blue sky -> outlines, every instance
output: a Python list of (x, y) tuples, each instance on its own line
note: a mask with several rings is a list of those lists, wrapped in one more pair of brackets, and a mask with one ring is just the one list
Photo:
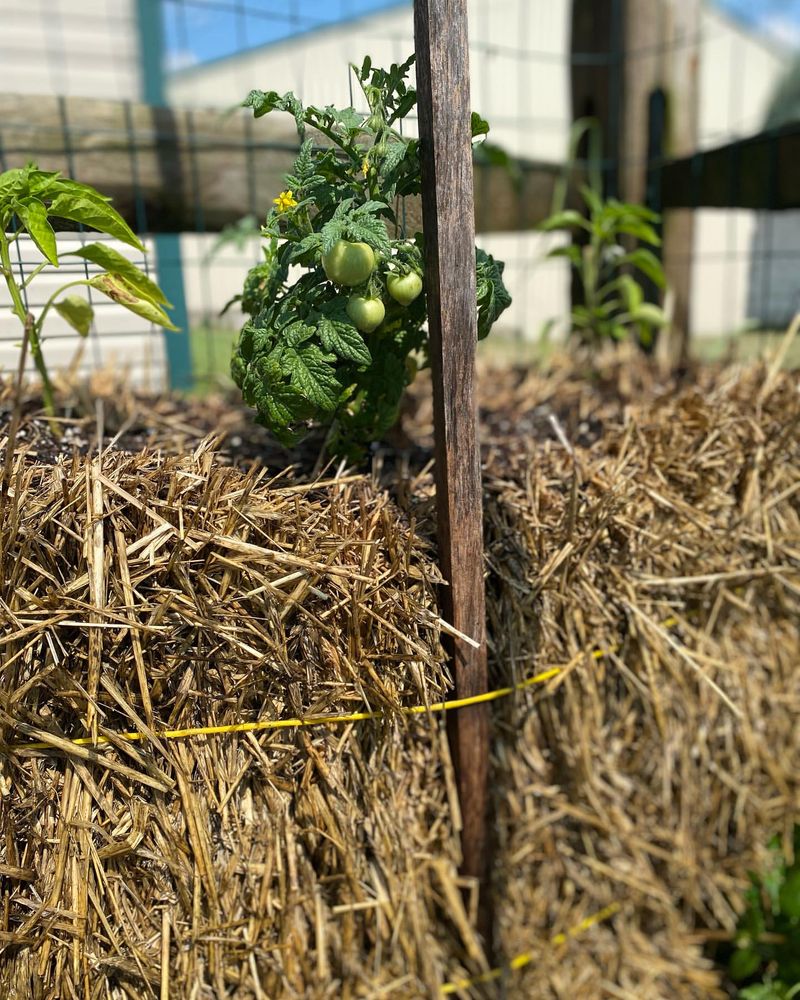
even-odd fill
[(286, 38), (299, 32), (359, 15), (402, 5), (403, 0), (163, 0), (168, 66), (174, 69), (234, 53), (239, 50)]
[[(301, 31), (362, 14), (398, 6), (403, 0), (163, 0), (169, 69), (176, 69), (234, 53), (240, 50), (288, 37)], [(800, 48), (800, 0), (715, 0), (718, 5), (777, 40)]]
[(800, 0), (718, 0), (719, 5), (745, 22), (758, 27), (766, 34), (790, 46), (800, 47)]

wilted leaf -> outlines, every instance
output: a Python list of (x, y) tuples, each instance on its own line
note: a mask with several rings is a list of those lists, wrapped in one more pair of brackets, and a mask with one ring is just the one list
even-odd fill
[(112, 247), (102, 243), (91, 243), (62, 256), (78, 256), (98, 265), (111, 273), (122, 277), (139, 292), (141, 296), (155, 303), (167, 306), (171, 306), (159, 286), (146, 275), (131, 261)]
[(121, 275), (105, 273), (91, 277), (89, 284), (116, 302), (147, 321), (171, 330), (179, 329), (171, 321), (165, 312), (155, 303), (149, 299), (141, 296), (137, 289)]

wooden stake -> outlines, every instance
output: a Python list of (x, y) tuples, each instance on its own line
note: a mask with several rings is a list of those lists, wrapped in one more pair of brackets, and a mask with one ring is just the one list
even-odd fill
[[(426, 258), (426, 289), (433, 375), (439, 553), (443, 572), (449, 585), (444, 592), (444, 615), (455, 628), (481, 643), (478, 649), (454, 636), (451, 643), (457, 697), (467, 697), (487, 690), (481, 472), (474, 390), (475, 348), (477, 340), (472, 158), (467, 23), (467, 0), (415, 0), (415, 35)], [(487, 783), (489, 752), (489, 719), (487, 706), (477, 706), (455, 712), (449, 719), (462, 815), (462, 872), (481, 881), (484, 925), (487, 913)]]

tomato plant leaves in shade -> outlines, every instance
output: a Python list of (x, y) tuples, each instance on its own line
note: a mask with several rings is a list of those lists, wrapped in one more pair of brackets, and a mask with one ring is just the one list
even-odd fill
[(339, 358), (350, 361), (362, 366), (368, 366), (372, 360), (369, 350), (361, 334), (352, 324), (334, 320), (324, 315), (320, 320), (317, 328), (319, 332), (322, 345), (325, 350), (336, 354)]
[(332, 412), (336, 408), (342, 388), (330, 363), (334, 359), (329, 355), (325, 355), (316, 344), (303, 344), (298, 347), (288, 347), (282, 352), (280, 360), (283, 373), (289, 376), (292, 385), (312, 403), (324, 412)]
[(91, 304), (81, 296), (72, 294), (65, 296), (54, 304), (54, 308), (70, 325), (80, 336), (86, 337), (90, 330), (94, 314)]

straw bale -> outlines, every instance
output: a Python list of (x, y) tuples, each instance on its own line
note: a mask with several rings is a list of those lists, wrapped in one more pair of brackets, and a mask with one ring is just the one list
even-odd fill
[[(439, 698), (448, 688), (436, 609), (430, 405), (423, 386), (408, 407), (414, 450), (376, 452), (370, 478), (341, 470), (318, 482), (307, 476), (317, 452), (287, 454), (250, 429), (246, 412), (226, 400), (148, 401), (109, 389), (99, 410), (78, 398), (69, 425), (75, 445), (91, 452), (98, 434), (148, 447), (137, 456), (108, 450), (99, 464), (50, 439), (28, 397), (11, 498), (3, 516), (3, 611), (7, 619), (0, 708), (4, 742), (98, 732), (381, 707), (389, 718), (345, 727), (140, 743), (78, 753), (30, 751), (3, 755), (0, 867), (5, 892), (0, 987), (12, 996), (158, 996), (169, 968), (171, 996), (431, 996), (439, 983), (486, 967), (474, 930), (474, 897), (461, 900), (456, 879), (458, 818), (443, 730), (429, 719), (409, 724), (392, 714), (399, 705)], [(556, 664), (564, 669), (552, 682), (494, 703), (492, 764), (493, 896), (498, 960), (530, 951), (528, 967), (463, 994), (523, 998), (710, 998), (727, 996), (709, 944), (733, 933), (749, 870), (760, 867), (769, 835), (789, 836), (800, 807), (800, 380), (758, 364), (664, 376), (647, 363), (622, 356), (588, 377), (576, 363), (556, 361), (548, 370), (481, 372), (489, 646), (492, 682), (503, 686)], [(613, 918), (555, 946), (550, 939), (613, 901), (622, 907)], [(275, 470), (294, 460), (294, 472), (269, 479), (250, 465), (255, 454)]]
[[(660, 384), (654, 371), (622, 365), (593, 386), (567, 371), (518, 377), (496, 395), (497, 418), (541, 428), (536, 437), (492, 441), (486, 507), (490, 651), (494, 680), (507, 683), (557, 663), (568, 668), (544, 690), (496, 703), (493, 769), (497, 844), (495, 892), (501, 952), (509, 958), (539, 942), (536, 961), (519, 974), (508, 994), (517, 997), (707, 998), (725, 996), (706, 945), (734, 930), (749, 872), (762, 866), (768, 837), (778, 832), (790, 849), (792, 825), (800, 820), (800, 411), (800, 379), (787, 373), (772, 382), (763, 365), (700, 374), (686, 387)], [(565, 950), (545, 948), (549, 929), (570, 927), (612, 900), (622, 903), (621, 913)], [(617, 650), (599, 660), (591, 650)]]
[[(2, 738), (1, 870), (4, 892), (0, 994), (12, 1000), (45, 997), (355, 996), (395, 981), (407, 995), (422, 995), (445, 978), (460, 927), (441, 914), (456, 875), (457, 841), (447, 802), (453, 786), (439, 722), (431, 717), (408, 723), (394, 711), (402, 704), (438, 701), (449, 689), (434, 598), (439, 578), (428, 547), (385, 493), (363, 476), (347, 475), (306, 484), (223, 467), (203, 444), (189, 457), (108, 452), (101, 458), (60, 458), (52, 465), (17, 457), (4, 512), (0, 711)], [(389, 717), (367, 723), (169, 741), (154, 736), (156, 730), (380, 709)], [(113, 748), (68, 745), (69, 737), (107, 735)], [(30, 738), (51, 744), (53, 751), (7, 749)], [(464, 953), (479, 951), (465, 917)], [(113, 734), (130, 730), (143, 734), (142, 742), (124, 743)]]

